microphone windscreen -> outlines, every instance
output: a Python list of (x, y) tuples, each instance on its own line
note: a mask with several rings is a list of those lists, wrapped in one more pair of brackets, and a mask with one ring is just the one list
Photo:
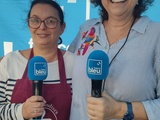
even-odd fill
[(47, 62), (43, 57), (39, 56), (35, 56), (31, 58), (28, 63), (28, 78), (31, 80), (45, 80), (47, 78), (48, 74), (48, 67)]
[(86, 68), (86, 72), (88, 77), (92, 80), (102, 80), (106, 79), (107, 75), (108, 77), (109, 65), (109, 60), (108, 56), (104, 51), (100, 50), (93, 50), (95, 51), (91, 52), (89, 56), (88, 56)]

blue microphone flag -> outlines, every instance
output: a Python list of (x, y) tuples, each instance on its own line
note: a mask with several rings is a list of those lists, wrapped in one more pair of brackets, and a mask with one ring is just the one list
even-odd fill
[(43, 57), (39, 56), (35, 56), (33, 57), (29, 60), (28, 67), (28, 76), (30, 80), (43, 80), (47, 78), (48, 74), (48, 67), (47, 62)]
[(104, 51), (100, 50), (94, 50), (88, 57), (87, 61), (86, 72), (89, 78), (93, 80), (102, 80), (106, 79), (107, 75), (108, 77), (109, 64), (109, 60), (108, 56)]

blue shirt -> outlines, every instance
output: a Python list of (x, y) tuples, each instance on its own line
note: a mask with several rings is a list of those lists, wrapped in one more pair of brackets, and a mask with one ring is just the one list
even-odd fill
[[(131, 102), (136, 101), (141, 101), (143, 104), (147, 114), (149, 120), (160, 120), (160, 23), (153, 22), (149, 18), (145, 16), (140, 18), (133, 26), (129, 35), (128, 40), (120, 52), (116, 57), (112, 63), (109, 69), (109, 73), (107, 78), (105, 82), (105, 92), (110, 95), (115, 99), (121, 101), (127, 101)], [(125, 42), (126, 38), (120, 40), (110, 46), (106, 36), (105, 30), (103, 25), (100, 19), (92, 19), (87, 21), (81, 26), (79, 31), (76, 37), (70, 46), (69, 50), (75, 53), (75, 63), (73, 75), (73, 97), (70, 120), (89, 120), (86, 109), (86, 96), (91, 93), (91, 80), (87, 77), (86, 72), (86, 63), (88, 55), (94, 50), (101, 50), (105, 51), (108, 55), (110, 62), (120, 48)]]

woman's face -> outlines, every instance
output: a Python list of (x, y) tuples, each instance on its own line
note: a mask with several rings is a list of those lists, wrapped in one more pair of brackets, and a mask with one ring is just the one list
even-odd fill
[[(50, 46), (58, 45), (58, 41), (59, 37), (63, 32), (65, 28), (65, 25), (61, 25), (59, 21), (57, 21), (57, 26), (55, 28), (51, 29), (46, 27), (46, 26), (43, 21), (41, 23), (39, 27), (39, 28), (34, 29), (29, 27), (32, 37), (34, 44), (34, 46), (39, 45), (52, 45)], [(34, 25), (34, 23), (37, 24), (37, 19), (41, 21), (45, 20), (46, 20), (46, 18), (54, 17), (55, 18), (59, 19), (58, 12), (56, 9), (51, 6), (47, 4), (36, 4), (32, 9), (30, 14), (30, 18), (32, 18), (34, 19), (30, 21), (33, 23)], [(52, 20), (48, 20), (48, 25), (53, 20), (51, 19)]]
[(128, 16), (132, 16), (134, 14), (132, 14), (134, 10), (135, 5), (137, 4), (138, 0), (102, 0), (102, 4), (107, 11), (109, 15), (109, 17), (121, 17), (125, 16), (124, 17)]

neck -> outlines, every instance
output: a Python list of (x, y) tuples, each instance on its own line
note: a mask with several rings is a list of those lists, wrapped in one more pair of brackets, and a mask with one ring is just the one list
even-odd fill
[(113, 29), (122, 30), (122, 29), (126, 29), (130, 28), (131, 25), (134, 20), (134, 18), (132, 15), (131, 17), (123, 18), (115, 18), (117, 19), (111, 18), (107, 20), (109, 21), (105, 21), (107, 24), (107, 26)]
[(34, 47), (33, 49), (34, 55), (35, 56), (41, 56), (45, 58), (47, 62), (53, 62), (57, 60), (57, 48), (56, 47), (51, 49), (39, 49)]
[(126, 37), (127, 36), (131, 26), (134, 20), (134, 18), (132, 17), (124, 19), (123, 20), (121, 19), (108, 19), (108, 21), (104, 21), (104, 23), (103, 23), (106, 33), (110, 46), (111, 45), (119, 40), (120, 40)]

